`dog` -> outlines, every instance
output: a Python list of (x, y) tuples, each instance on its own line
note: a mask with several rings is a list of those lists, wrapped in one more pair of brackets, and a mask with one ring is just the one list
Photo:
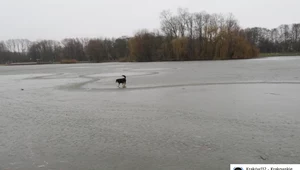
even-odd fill
[(118, 83), (118, 88), (120, 85), (121, 84), (122, 84), (124, 88), (126, 85), (126, 76), (124, 75), (122, 75), (123, 77), (124, 78), (116, 79), (116, 83)]

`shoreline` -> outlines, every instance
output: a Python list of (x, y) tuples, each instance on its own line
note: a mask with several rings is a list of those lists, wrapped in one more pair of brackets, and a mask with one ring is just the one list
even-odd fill
[[(191, 60), (173, 61), (149, 61), (152, 62), (185, 62), (190, 61), (188, 62), (195, 61), (216, 61), (233, 60), (244, 60), (261, 58), (274, 57), (292, 57), (299, 56), (300, 58), (300, 53), (261, 53), (258, 57), (241, 59), (233, 59), (215, 60)], [(0, 64), (0, 66), (18, 66), (35, 65), (43, 65), (60, 64), (79, 64), (90, 63), (92, 64), (96, 62), (82, 61), (82, 62), (72, 63), (51, 62), (40, 63), (36, 62), (22, 62), (6, 64)], [(105, 61), (103, 62), (98, 62), (101, 63), (107, 63), (118, 62), (122, 63), (123, 62), (128, 63), (126, 62), (133, 63), (138, 63), (140, 62), (132, 61)], [(141, 63), (143, 63), (142, 61)]]
[(260, 53), (258, 57), (260, 58), (265, 57), (278, 57), (283, 56), (281, 57), (288, 56), (300, 56), (300, 53)]

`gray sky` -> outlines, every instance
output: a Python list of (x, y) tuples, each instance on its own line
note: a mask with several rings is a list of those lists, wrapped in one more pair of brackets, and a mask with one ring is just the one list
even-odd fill
[(0, 40), (4, 40), (12, 38), (27, 38), (31, 40), (44, 39), (54, 39), (59, 40), (69, 37), (116, 37), (124, 35), (131, 35), (136, 31), (143, 28), (151, 29), (160, 29), (160, 24), (159, 15), (162, 10), (169, 9), (175, 13), (178, 7), (188, 8), (190, 12), (198, 12), (205, 11), (209, 13), (233, 13), (242, 27), (250, 27), (257, 26), (269, 28), (277, 27), (282, 24), (300, 23), (300, 0), (0, 0)]

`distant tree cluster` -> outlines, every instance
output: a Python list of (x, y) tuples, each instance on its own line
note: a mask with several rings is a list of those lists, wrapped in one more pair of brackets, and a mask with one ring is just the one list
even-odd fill
[(259, 51), (254, 45), (247, 41), (245, 32), (238, 25), (233, 15), (224, 16), (216, 14), (208, 14), (204, 12), (198, 13), (189, 13), (187, 9), (183, 9), (179, 8), (177, 15), (173, 15), (170, 11), (163, 11), (160, 16), (161, 20), (161, 27), (162, 35), (158, 32), (149, 32), (145, 30), (140, 31), (133, 37), (129, 41), (130, 60), (137, 61), (177, 60), (175, 61), (190, 60), (214, 60), (225, 59), (248, 58), (256, 57), (258, 55)]
[(259, 48), (261, 53), (299, 53), (300, 51), (300, 24), (293, 24), (291, 25), (282, 25), (277, 28), (272, 29), (260, 28), (258, 27), (245, 29), (247, 40)]
[(95, 39), (81, 38), (75, 38), (65, 39), (61, 41), (48, 40), (44, 40), (33, 42), (28, 41), (30, 40), (20, 40), (16, 39), (0, 42), (0, 63), (19, 62), (34, 62), (38, 61), (51, 62), (58, 62), (64, 59), (74, 59), (78, 61), (102, 62), (105, 61), (115, 61), (121, 58), (127, 57), (129, 53), (128, 50), (128, 38), (123, 37), (116, 39), (103, 39), (99, 38)]
[(4, 42), (1, 42), (0, 40), (0, 63), (5, 63), (9, 61), (17, 61), (21, 62), (28, 61), (28, 57), (27, 54), (30, 43), (30, 41), (25, 39), (16, 39), (12, 40), (8, 40)]
[(32, 42), (25, 39), (15, 39), (0, 42), (0, 63), (15, 62), (27, 62), (31, 61), (58, 62), (64, 59), (74, 59), (78, 61), (102, 62), (109, 61), (136, 61), (140, 62), (155, 61), (172, 61), (195, 60), (211, 60), (234, 59), (250, 58), (257, 57), (259, 53), (300, 52), (300, 24), (287, 25), (283, 25), (278, 28), (270, 30), (263, 28), (253, 28), (241, 29), (233, 15), (209, 14), (205, 12), (195, 13), (191, 13), (186, 9), (179, 8), (176, 15), (166, 10), (160, 14), (161, 29), (156, 31), (140, 30), (133, 37), (107, 38), (71, 38), (60, 41), (48, 40), (44, 40)]

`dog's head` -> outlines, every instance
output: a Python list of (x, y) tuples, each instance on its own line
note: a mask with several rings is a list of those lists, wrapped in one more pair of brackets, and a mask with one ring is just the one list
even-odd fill
[(126, 76), (125, 75), (121, 75), (125, 78), (126, 80)]

